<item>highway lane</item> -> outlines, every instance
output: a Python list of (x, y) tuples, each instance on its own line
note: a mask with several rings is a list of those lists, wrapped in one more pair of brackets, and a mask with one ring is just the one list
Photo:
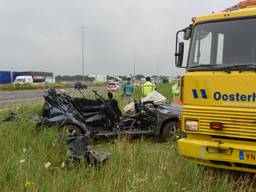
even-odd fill
[[(39, 101), (43, 100), (43, 95), (46, 90), (26, 90), (24, 91), (16, 91), (0, 92), (0, 108), (7, 106), (9, 106), (15, 104), (19, 104), (23, 103)], [(101, 92), (105, 89), (103, 88), (93, 88), (91, 87), (86, 90), (87, 91), (83, 90), (83, 92), (87, 92), (92, 90), (93, 89), (97, 89), (97, 91)], [(77, 91), (73, 89), (67, 89), (68, 93), (72, 94), (77, 93)]]
[(38, 101), (42, 99), (43, 93), (47, 90), (30, 90), (28, 91), (16, 91), (4, 92), (0, 92), (0, 107), (3, 107), (9, 105), (16, 104), (24, 102)]

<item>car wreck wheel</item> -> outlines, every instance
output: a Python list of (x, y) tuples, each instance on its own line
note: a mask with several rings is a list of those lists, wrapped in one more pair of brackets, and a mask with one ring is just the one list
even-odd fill
[(66, 137), (71, 138), (83, 135), (83, 131), (81, 129), (74, 125), (64, 125), (62, 128), (62, 132), (64, 133)]
[(161, 141), (165, 142), (169, 140), (167, 139), (176, 138), (177, 135), (178, 137), (179, 131), (178, 122), (174, 121), (169, 121), (171, 122), (167, 122), (163, 127), (161, 131), (161, 133), (160, 137)]

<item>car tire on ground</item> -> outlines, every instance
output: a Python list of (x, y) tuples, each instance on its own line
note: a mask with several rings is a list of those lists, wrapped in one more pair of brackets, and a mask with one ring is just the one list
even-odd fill
[(71, 124), (66, 124), (68, 125), (63, 125), (65, 126), (61, 127), (61, 132), (64, 133), (65, 136), (69, 139), (71, 139), (75, 137), (82, 136), (84, 133), (84, 131), (80, 128), (76, 126)]
[(161, 142), (165, 142), (169, 140), (169, 139), (173, 139), (173, 138), (175, 139), (179, 132), (178, 122), (176, 121), (170, 121), (166, 123), (162, 128), (160, 135), (160, 140)]

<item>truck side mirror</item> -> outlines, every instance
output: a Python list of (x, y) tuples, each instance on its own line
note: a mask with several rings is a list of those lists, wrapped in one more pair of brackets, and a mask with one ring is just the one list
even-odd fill
[(178, 49), (175, 54), (175, 63), (176, 67), (177, 67), (181, 68), (183, 63), (184, 48), (184, 42), (179, 42), (178, 47)]
[(191, 27), (189, 27), (185, 29), (184, 32), (183, 39), (186, 40), (190, 40), (192, 31)]
[(184, 50), (184, 42), (179, 42), (179, 34), (182, 33), (183, 33), (183, 39), (186, 40), (190, 40), (192, 35), (192, 25), (190, 25), (190, 26), (184, 29), (177, 31), (176, 35), (176, 39), (175, 54), (175, 63), (176, 67), (181, 68), (186, 68), (182, 66), (183, 62)]

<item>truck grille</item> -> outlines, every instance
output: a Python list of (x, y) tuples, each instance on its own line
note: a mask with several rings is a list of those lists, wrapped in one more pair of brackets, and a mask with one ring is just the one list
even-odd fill
[[(221, 107), (212, 107), (196, 106), (184, 105), (182, 115), (183, 123), (186, 119), (199, 120), (199, 132), (197, 133), (217, 136), (222, 136), (240, 138), (256, 139), (256, 109), (248, 108)], [(219, 122), (223, 123), (223, 130), (214, 130), (210, 129), (210, 122)]]

